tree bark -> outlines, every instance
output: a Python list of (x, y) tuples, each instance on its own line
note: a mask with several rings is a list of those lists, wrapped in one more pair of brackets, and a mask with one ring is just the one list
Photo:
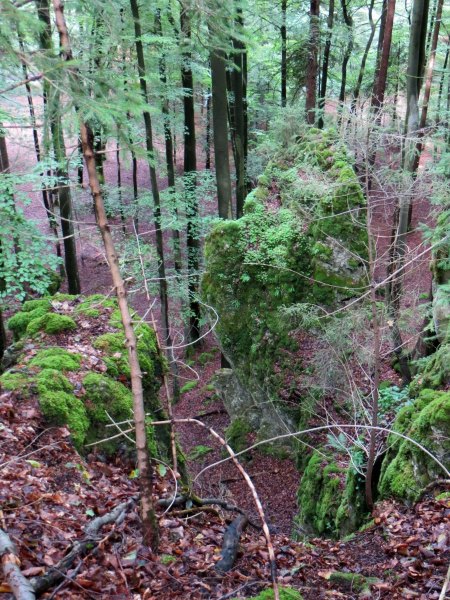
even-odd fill
[(281, 38), (281, 106), (285, 108), (287, 101), (287, 35), (286, 22), (287, 4), (287, 0), (281, 0), (281, 13), (282, 21), (280, 30)]
[(161, 207), (158, 184), (154, 162), (154, 158), (153, 135), (151, 117), (149, 110), (149, 98), (147, 88), (147, 84), (145, 63), (142, 40), (142, 34), (139, 10), (137, 0), (130, 0), (131, 11), (134, 22), (135, 36), (135, 43), (141, 92), (145, 107), (143, 114), (145, 130), (145, 138), (148, 161), (154, 206), (154, 221), (155, 227), (156, 247), (158, 258), (158, 267), (159, 285), (161, 308), (161, 317), (163, 329), (163, 339), (167, 346), (171, 346), (169, 321), (168, 310), (168, 296), (164, 254), (163, 235), (161, 224)]
[(376, 30), (376, 25), (373, 19), (373, 12), (374, 4), (375, 0), (371, 0), (370, 4), (368, 8), (368, 16), (371, 32), (366, 45), (363, 55), (358, 75), (357, 83), (356, 84), (353, 93), (351, 105), (351, 112), (355, 114), (357, 102), (360, 94), (361, 86), (363, 81), (368, 55), (370, 51), (372, 45)]
[(184, 92), (183, 98), (184, 118), (184, 177), (187, 226), (188, 281), (189, 313), (189, 334), (190, 340), (196, 346), (201, 334), (200, 329), (201, 311), (198, 299), (199, 293), (199, 281), (200, 239), (198, 205), (196, 190), (196, 173), (197, 169), (194, 88), (193, 72), (191, 66), (192, 59), (191, 48), (191, 31), (189, 14), (186, 7), (182, 6), (180, 13), (180, 25), (182, 37), (182, 55), (183, 59), (181, 73)]
[(438, 98), (435, 121), (439, 124), (441, 119), (441, 105), (442, 101), (445, 76), (447, 69), (449, 59), (450, 49), (450, 38), (449, 38), (445, 55), (444, 63), (439, 85)]
[[(139, 478), (141, 494), (141, 516), (143, 524), (143, 541), (156, 553), (158, 546), (158, 529), (152, 500), (153, 480), (153, 473), (148, 453), (142, 380), (142, 376), (137, 353), (137, 341), (132, 323), (132, 319), (128, 305), (126, 288), (120, 273), (118, 260), (104, 206), (92, 142), (92, 135), (87, 124), (80, 120), (80, 136), (96, 213), (97, 223), (101, 233), (117, 297), (126, 339), (131, 376), (131, 384), (133, 399), (133, 410), (135, 426), (137, 457), (140, 476)], [(60, 36), (60, 42), (63, 58), (67, 61), (72, 59), (69, 35), (67, 29), (61, 0), (53, 0), (57, 28)], [(80, 85), (78, 74), (72, 67), (71, 88), (79, 92)]]
[(376, 110), (377, 120), (381, 118), (381, 111), (383, 107), (388, 71), (392, 37), (393, 26), (395, 13), (395, 0), (387, 0), (387, 4), (386, 8), (385, 17), (379, 62), (376, 77), (374, 82), (371, 103), (371, 107)]
[(329, 0), (329, 10), (327, 22), (327, 32), (324, 51), (321, 82), (319, 93), (319, 114), (318, 125), (319, 129), (323, 129), (324, 123), (324, 119), (325, 103), (327, 87), (328, 71), (331, 45), (334, 16), (334, 0)]
[(213, 49), (210, 54), (213, 110), (213, 131), (215, 166), (217, 187), (218, 205), (218, 209), (219, 217), (226, 219), (232, 219), (231, 188), (228, 142), (227, 90), (225, 64), (225, 59), (223, 51), (218, 49)]
[(316, 121), (316, 98), (318, 69), (319, 31), (319, 22), (320, 0), (310, 0), (310, 26), (308, 48), (308, 60), (306, 76), (306, 100), (305, 104), (306, 120), (308, 124), (313, 125)]
[(339, 102), (342, 109), (345, 100), (347, 75), (347, 68), (350, 57), (353, 50), (354, 43), (353, 34), (353, 20), (348, 11), (347, 0), (341, 0), (341, 4), (343, 16), (347, 31), (348, 39), (347, 45), (343, 60), (341, 72), (341, 81), (339, 97)]
[[(236, 217), (239, 218), (242, 216), (247, 187), (246, 176), (246, 166), (244, 142), (245, 138), (244, 97), (244, 86), (243, 82), (244, 66), (244, 56), (246, 49), (240, 39), (234, 38), (233, 42), (234, 48), (234, 68), (232, 72), (232, 88), (234, 95), (234, 115), (235, 139), (236, 197)], [(237, 13), (236, 26), (242, 30), (243, 26), (242, 13), (241, 9), (237, 6)]]
[[(76, 243), (74, 234), (72, 202), (67, 165), (67, 161), (61, 117), (59, 112), (60, 92), (44, 80), (44, 105), (47, 111), (47, 116), (49, 120), (55, 159), (58, 165), (56, 171), (57, 178), (59, 182), (58, 187), (59, 205), (64, 248), (64, 258), (69, 294), (79, 294), (81, 290), (77, 261)], [(35, 0), (39, 19), (43, 27), (40, 33), (40, 45), (42, 50), (52, 55), (53, 51), (49, 5), (49, 0)]]

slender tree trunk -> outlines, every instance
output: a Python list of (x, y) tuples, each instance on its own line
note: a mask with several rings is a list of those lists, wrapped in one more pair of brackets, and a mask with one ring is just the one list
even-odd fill
[[(0, 123), (0, 173), (3, 174), (9, 173), (9, 162), (5, 137), (3, 128)], [(7, 347), (7, 337), (2, 308), (0, 308), (0, 360), (1, 360)], [(5, 291), (6, 287), (5, 279), (0, 278), (0, 292)], [(2, 266), (3, 260), (3, 253), (2, 244), (0, 238), (0, 266)]]
[[(121, 276), (117, 256), (105, 211), (95, 158), (94, 149), (91, 142), (92, 136), (86, 123), (80, 121), (80, 127), (81, 139), (91, 190), (93, 196), (98, 226), (101, 233), (111, 273), (117, 296), (126, 338), (130, 366), (136, 439), (137, 456), (140, 475), (139, 479), (141, 490), (141, 516), (143, 524), (143, 533), (144, 543), (150, 546), (155, 553), (158, 548), (158, 528), (152, 501), (153, 479), (153, 473), (148, 453), (142, 380), (142, 376), (137, 353), (137, 340), (133, 329), (131, 316), (127, 300), (127, 294), (124, 282)], [(71, 60), (72, 56), (69, 37), (67, 29), (61, 0), (53, 0), (57, 27), (59, 33), (62, 52), (65, 60)], [(72, 68), (71, 85), (79, 93), (80, 85), (78, 74)]]
[(339, 97), (339, 102), (342, 109), (345, 101), (348, 63), (352, 53), (354, 44), (353, 29), (353, 19), (348, 11), (347, 0), (341, 0), (341, 4), (343, 16), (347, 31), (347, 36), (348, 40), (342, 64), (341, 73), (341, 81)]
[(358, 77), (353, 93), (351, 105), (351, 112), (354, 113), (356, 112), (356, 107), (360, 92), (365, 72), (368, 55), (370, 51), (372, 45), (376, 30), (376, 25), (373, 19), (373, 12), (374, 4), (375, 0), (371, 0), (368, 9), (368, 16), (371, 32), (367, 41), (363, 55), (358, 75)]
[(122, 186), (122, 182), (121, 163), (120, 154), (119, 133), (120, 129), (118, 125), (118, 138), (116, 144), (116, 155), (117, 177), (117, 181), (118, 201), (121, 221), (122, 223), (122, 230), (125, 236), (126, 232), (126, 221), (124, 211), (123, 201)]
[[(174, 267), (177, 274), (181, 274), (182, 266), (180, 236), (180, 232), (178, 228), (178, 212), (176, 204), (175, 170), (173, 160), (173, 144), (172, 133), (170, 125), (169, 105), (166, 88), (167, 86), (166, 65), (165, 56), (161, 48), (159, 62), (159, 74), (163, 89), (162, 99), (161, 97), (164, 130), (166, 163), (168, 182), (168, 188), (171, 198), (171, 210), (175, 224), (172, 230), (172, 236), (174, 256)], [(162, 27), (161, 22), (160, 9), (157, 7), (155, 17), (155, 25), (156, 33), (162, 37)]]
[(320, 33), (319, 26), (320, 0), (310, 0), (310, 26), (308, 48), (308, 59), (306, 77), (306, 100), (305, 104), (306, 120), (308, 124), (313, 125), (316, 121), (316, 96), (317, 88), (318, 66), (319, 38)]
[(420, 157), (423, 150), (423, 144), (422, 139), (424, 135), (424, 129), (426, 125), (429, 104), (431, 93), (437, 46), (438, 42), (442, 15), (443, 4), (443, 0), (438, 0), (436, 8), (434, 23), (434, 28), (432, 34), (427, 70), (426, 74), (424, 92), (421, 115), (419, 125), (419, 130), (418, 135), (421, 140), (417, 143), (415, 161), (413, 165), (413, 172), (416, 172), (419, 165)]
[(435, 120), (438, 125), (441, 120), (441, 105), (442, 101), (445, 76), (447, 69), (449, 60), (450, 48), (450, 38), (447, 45), (442, 73), (440, 79), (438, 97), (437, 105), (436, 114)]
[(387, 0), (384, 25), (379, 64), (376, 77), (374, 82), (371, 102), (371, 106), (376, 112), (377, 116), (377, 120), (381, 119), (381, 111), (383, 107), (388, 71), (392, 37), (393, 26), (395, 13), (395, 0)]
[(329, 0), (329, 10), (327, 22), (327, 31), (323, 59), (321, 83), (319, 93), (319, 114), (318, 125), (319, 129), (323, 129), (324, 123), (324, 117), (326, 94), (327, 89), (328, 71), (331, 46), (332, 35), (334, 16), (334, 0)]
[[(242, 216), (247, 187), (246, 166), (244, 142), (245, 136), (244, 99), (244, 87), (243, 83), (244, 65), (243, 57), (246, 52), (245, 45), (236, 37), (233, 41), (235, 53), (234, 54), (234, 69), (232, 72), (232, 87), (234, 95), (234, 112), (235, 140), (236, 154), (235, 158), (236, 176), (236, 217), (239, 218)], [(242, 13), (241, 9), (237, 6), (237, 14), (236, 25), (241, 31), (243, 27)]]
[(196, 190), (196, 175), (197, 167), (194, 92), (194, 84), (191, 64), (192, 60), (191, 49), (191, 31), (189, 15), (186, 8), (182, 7), (180, 14), (180, 20), (183, 48), (183, 62), (181, 74), (184, 91), (183, 101), (184, 113), (184, 175), (186, 210), (187, 226), (188, 278), (188, 290), (190, 314), (189, 323), (190, 340), (196, 345), (200, 337), (200, 323), (201, 315), (200, 304), (198, 300), (199, 290), (200, 235), (198, 205)]
[(286, 22), (287, 4), (287, 0), (281, 0), (281, 13), (282, 21), (280, 30), (281, 36), (281, 106), (285, 108), (287, 101), (287, 35)]
[(211, 91), (209, 88), (207, 94), (206, 107), (206, 128), (205, 151), (205, 168), (210, 171), (211, 167)]
[[(57, 256), (60, 258), (62, 257), (61, 246), (58, 237), (57, 225), (54, 213), (54, 208), (51, 204), (51, 200), (47, 192), (45, 184), (42, 187), (42, 200), (46, 211), (50, 229), (55, 237), (55, 244)], [(27, 82), (25, 86), (27, 94), (27, 101), (29, 109), (31, 126), (32, 126), (33, 142), (37, 163), (39, 164), (41, 160), (41, 151), (36, 123), (36, 119), (32, 92), (30, 84)], [(22, 60), (22, 69), (25, 81), (28, 81), (28, 71), (26, 63)], [(25, 50), (21, 34), (18, 30), (18, 35), (19, 45), (22, 53), (25, 54)]]
[(156, 246), (158, 258), (158, 268), (161, 310), (162, 323), (163, 329), (163, 339), (167, 346), (171, 346), (168, 312), (168, 297), (164, 255), (163, 234), (161, 226), (161, 208), (158, 184), (154, 162), (154, 154), (152, 124), (149, 109), (149, 98), (147, 88), (147, 84), (145, 64), (142, 40), (142, 34), (139, 11), (137, 0), (130, 0), (131, 11), (134, 22), (135, 36), (135, 43), (141, 92), (145, 107), (143, 113), (145, 129), (145, 138), (148, 161), (154, 206), (154, 220), (155, 226)]
[(227, 113), (227, 90), (224, 52), (218, 49), (211, 51), (210, 59), (211, 67), (212, 96), (213, 110), (213, 130), (215, 165), (217, 186), (218, 206), (219, 217), (226, 219), (232, 219), (231, 188), (230, 170), (229, 163)]
[[(76, 246), (73, 223), (72, 199), (69, 184), (69, 179), (61, 116), (59, 112), (60, 95), (59, 91), (50, 87), (49, 82), (44, 81), (44, 105), (47, 111), (47, 117), (50, 123), (50, 128), (55, 159), (58, 164), (56, 174), (59, 182), (58, 190), (61, 224), (61, 229), (63, 237), (65, 267), (68, 284), (68, 290), (70, 294), (79, 294), (81, 290), (77, 261)], [(43, 51), (53, 56), (53, 47), (51, 35), (51, 26), (48, 0), (35, 0), (39, 19), (43, 27), (40, 33), (40, 44)]]

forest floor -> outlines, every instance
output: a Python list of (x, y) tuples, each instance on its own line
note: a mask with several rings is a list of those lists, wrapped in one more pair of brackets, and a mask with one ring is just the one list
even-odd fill
[[(357, 598), (361, 592), (357, 578), (349, 583), (337, 583), (331, 575), (336, 570), (378, 578), (372, 587), (373, 598), (403, 598), (438, 599), (445, 574), (449, 543), (449, 503), (428, 498), (409, 509), (389, 501), (377, 506), (372, 526), (347, 541), (313, 539), (304, 544), (291, 542), (292, 520), (297, 511), (296, 498), (299, 476), (293, 461), (252, 452), (245, 464), (262, 501), (274, 540), (281, 583), (299, 588), (305, 598)], [(86, 463), (65, 439), (68, 433), (63, 429), (48, 429), (35, 441), (36, 433), (44, 430), (37, 404), (30, 400), (16, 406), (10, 394), (0, 398), (0, 413), (7, 433), (0, 447), (1, 477), (0, 498), (6, 507), (0, 515), (2, 525), (20, 545), (22, 563), (26, 575), (36, 576), (59, 561), (73, 542), (83, 536), (83, 527), (92, 517), (105, 513), (137, 491), (136, 483), (129, 477), (130, 465), (120, 462), (107, 465), (92, 454)], [(78, 564), (72, 577), (63, 581), (63, 588), (45, 597), (62, 599), (95, 598), (211, 598), (220, 599), (256, 594), (263, 584), (270, 585), (267, 549), (261, 532), (248, 527), (243, 535), (238, 561), (231, 573), (219, 577), (213, 567), (218, 559), (224, 528), (230, 513), (202, 513), (184, 518), (171, 512), (161, 518), (161, 555), (152, 557), (139, 543), (139, 526), (136, 509), (132, 509), (121, 523), (107, 529), (98, 549), (91, 550)], [(196, 417), (222, 434), (230, 421), (219, 398), (208, 388), (212, 375), (221, 366), (215, 339), (210, 334), (200, 349), (186, 359), (181, 349), (177, 357), (187, 365), (180, 368), (180, 376), (189, 381), (198, 377), (198, 386), (184, 394), (174, 408), (176, 418)], [(80, 216), (76, 225), (83, 294), (112, 292), (110, 276), (91, 214)], [(203, 497), (218, 497), (242, 508), (255, 518), (252, 498), (235, 468), (228, 462), (209, 470), (197, 480), (195, 492)], [(206, 466), (222, 458), (221, 448), (203, 430), (186, 424), (179, 426), (178, 432), (193, 478)], [(413, 262), (405, 277), (405, 304), (412, 308), (428, 290), (431, 279), (426, 258)], [(385, 241), (389, 239), (394, 198), (374, 194), (376, 207), (373, 227)], [(23, 171), (34, 162), (30, 142), (27, 152), (23, 152), (23, 139), (18, 139), (10, 145), (10, 160), (15, 171)], [(410, 246), (420, 251), (422, 240), (417, 224), (428, 219), (430, 203), (425, 199), (416, 204)], [(46, 231), (46, 214), (35, 191), (25, 213), (40, 222)], [(143, 293), (131, 295), (134, 308), (143, 316), (150, 304)], [(104, 172), (110, 186), (116, 182), (115, 159), (108, 154)], [(27, 454), (29, 445), (34, 450), (39, 448), (39, 469), (18, 456)], [(149, 189), (148, 167), (140, 160), (139, 187)], [(398, 384), (399, 377), (391, 368), (386, 353), (383, 378)], [(159, 498), (170, 495), (171, 482), (160, 478), (156, 490)], [(301, 359), (307, 361), (315, 350), (308, 341), (302, 347)], [(131, 171), (125, 167), (122, 174), (124, 186), (131, 186)], [(88, 191), (73, 190), (88, 205)], [(12, 523), (8, 516), (9, 506), (16, 516)], [(120, 235), (121, 223), (115, 221), (115, 232)], [(212, 211), (210, 206), (202, 207), (206, 215)], [(418, 333), (411, 331), (411, 344)], [(183, 339), (184, 331), (178, 331), (178, 339)]]

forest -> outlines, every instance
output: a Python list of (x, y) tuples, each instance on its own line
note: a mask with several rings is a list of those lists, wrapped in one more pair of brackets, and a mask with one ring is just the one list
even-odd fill
[(0, 0), (0, 598), (7, 600), (255, 599), (260, 600), (395, 599), (450, 600), (450, 2), (442, 0), (71, 0)]

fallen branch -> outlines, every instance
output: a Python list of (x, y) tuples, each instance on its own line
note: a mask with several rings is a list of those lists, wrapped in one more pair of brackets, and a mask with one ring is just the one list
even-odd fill
[(222, 557), (220, 561), (215, 565), (215, 569), (220, 572), (224, 573), (228, 571), (233, 567), (237, 554), (241, 535), (247, 524), (249, 519), (244, 515), (239, 515), (227, 528), (224, 535), (224, 539), (221, 553)]
[[(46, 574), (31, 579), (29, 583), (37, 596), (41, 594), (65, 578), (64, 574), (72, 565), (77, 557), (83, 554), (88, 550), (92, 550), (92, 545), (98, 543), (98, 532), (104, 525), (112, 523), (120, 523), (124, 518), (126, 513), (136, 502), (138, 498), (134, 497), (129, 500), (120, 504), (110, 512), (90, 522), (85, 529), (85, 536), (83, 540), (75, 542), (69, 553), (56, 565), (50, 568)], [(34, 594), (29, 599), (35, 598)], [(24, 600), (29, 598), (24, 596)], [(19, 596), (15, 598), (19, 600)]]
[(31, 584), (20, 571), (20, 561), (18, 557), (16, 547), (7, 534), (0, 528), (0, 554), (3, 572), (5, 578), (16, 600), (35, 600), (35, 593)]

